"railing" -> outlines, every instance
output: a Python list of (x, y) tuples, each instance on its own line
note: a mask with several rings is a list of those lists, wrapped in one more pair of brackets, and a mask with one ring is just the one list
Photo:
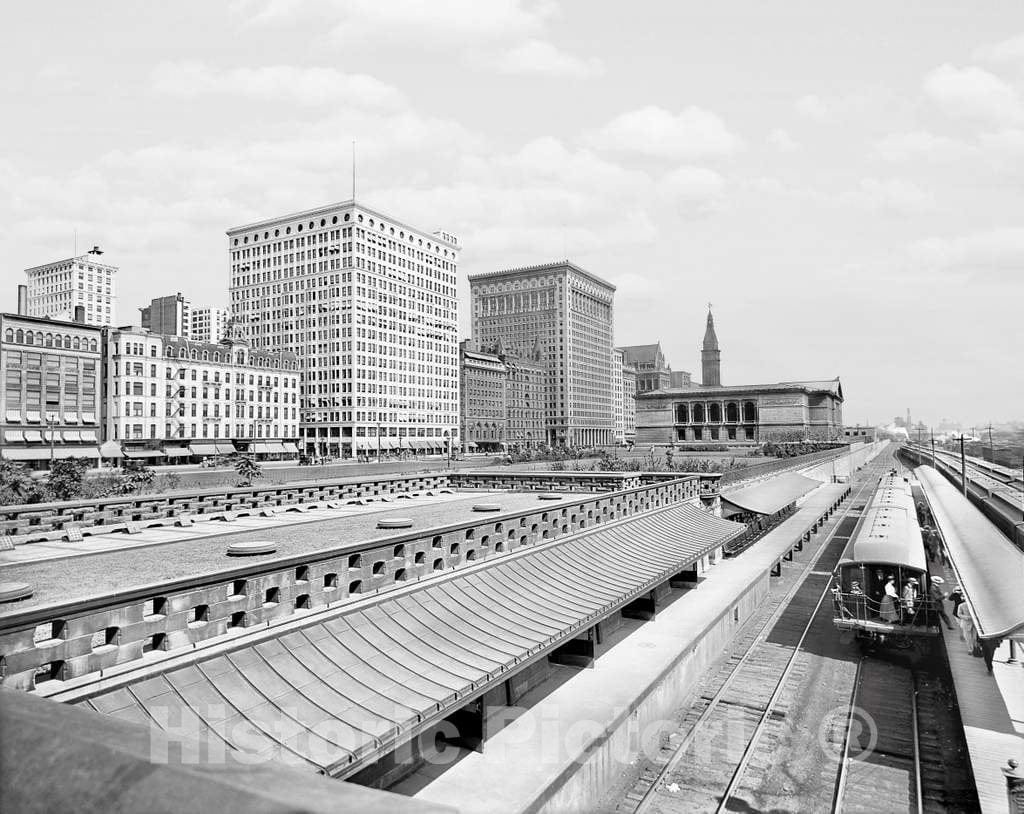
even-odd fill
[(891, 607), (883, 609), (883, 600), (873, 598), (861, 592), (843, 592), (837, 586), (833, 590), (834, 620), (840, 621), (909, 627), (933, 627), (939, 625), (940, 619), (938, 611), (940, 607), (930, 596), (919, 596), (911, 601), (893, 597)]
[(729, 471), (723, 474), (721, 483), (723, 486), (765, 475), (810, 466), (816, 463), (830, 460), (841, 457), (849, 453), (849, 447), (844, 446), (839, 448), (831, 449), (789, 458), (780, 458)]
[[(60, 689), (60, 682), (175, 651), (196, 647), (215, 638), (234, 635), (290, 617), (344, 605), (350, 599), (383, 592), (439, 573), (462, 567), (643, 512), (697, 499), (699, 482), (696, 476), (686, 476), (659, 483), (553, 501), (540, 500), (534, 509), (397, 534), (383, 539), (339, 546), (247, 565), (232, 565), (213, 572), (121, 590), (116, 595), (58, 603), (19, 612), (10, 606), (0, 618), (0, 673), (5, 687), (31, 690), (45, 684)], [(130, 554), (124, 567), (130, 571)]]

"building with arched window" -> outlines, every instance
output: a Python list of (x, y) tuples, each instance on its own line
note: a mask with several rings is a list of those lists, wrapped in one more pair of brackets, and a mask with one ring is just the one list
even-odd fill
[(99, 459), (98, 436), (101, 416), (100, 359), (101, 329), (80, 322), (60, 321), (19, 314), (0, 313), (0, 379), (4, 383), (0, 395), (0, 457), (25, 462), (37, 468), (45, 468), (50, 458), (84, 457)]
[(684, 442), (711, 443), (817, 440), (840, 440), (844, 437), (842, 416), (843, 392), (839, 378), (728, 386), (721, 384), (721, 353), (712, 315), (709, 310), (702, 352), (703, 384), (666, 388), (637, 395), (637, 444), (668, 444)]

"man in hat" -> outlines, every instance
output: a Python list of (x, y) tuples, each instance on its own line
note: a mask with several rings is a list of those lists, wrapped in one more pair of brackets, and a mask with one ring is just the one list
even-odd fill
[(918, 595), (918, 579), (911, 577), (906, 580), (903, 591), (902, 596), (904, 614), (908, 621), (911, 621), (914, 614), (916, 602)]
[(943, 591), (942, 587), (944, 583), (943, 577), (935, 576), (930, 579), (930, 585), (929, 594), (935, 611), (944, 623), (948, 629), (952, 630), (953, 626), (944, 609), (944, 602), (946, 595)]

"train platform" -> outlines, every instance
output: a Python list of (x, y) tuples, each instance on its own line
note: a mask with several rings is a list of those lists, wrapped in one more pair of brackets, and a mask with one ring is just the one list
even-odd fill
[[(424, 801), (457, 805), (462, 813), (590, 810), (611, 782), (635, 756), (638, 745), (672, 716), (674, 710), (768, 593), (770, 573), (788, 558), (807, 530), (834, 528), (827, 519), (850, 486), (826, 485), (807, 496), (795, 513), (737, 557), (721, 560), (702, 574), (697, 586), (674, 589), (653, 619), (625, 630), (622, 638), (593, 662), (592, 667), (573, 672), (560, 671), (549, 692), (527, 708), (517, 708), (505, 727), (487, 739), (482, 752), (462, 750), (454, 761), (424, 767), (391, 789)], [(811, 554), (796, 555), (803, 568)]]
[(932, 572), (941, 574), (950, 588), (961, 586), (970, 614), (973, 633), (994, 650), (991, 673), (983, 657), (973, 655), (974, 640), (969, 645), (960, 629), (944, 630), (943, 640), (952, 675), (980, 805), (984, 814), (1007, 812), (1007, 783), (1002, 771), (1010, 758), (1024, 764), (1024, 669), (1011, 650), (1010, 642), (1014, 640), (1018, 657), (1024, 655), (1024, 553), (1011, 544), (1001, 532), (950, 483), (931, 467), (921, 466), (915, 472), (939, 530), (948, 558), (948, 564), (931, 563)]

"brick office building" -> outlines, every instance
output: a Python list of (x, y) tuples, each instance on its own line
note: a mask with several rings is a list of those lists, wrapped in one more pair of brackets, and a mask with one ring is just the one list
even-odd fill
[[(4, 382), (0, 395), (0, 455), (6, 459), (25, 462), (35, 468), (45, 468), (50, 458), (84, 457), (95, 460), (99, 458), (98, 439), (101, 404), (99, 381), (101, 329), (83, 323), (54, 320), (20, 314), (2, 313), (0, 317), (0, 378)], [(22, 290), (18, 305), (24, 308), (25, 298)], [(78, 307), (79, 318), (84, 319), (82, 307)]]
[(526, 358), (538, 347), (547, 372), (545, 391), (546, 442), (551, 445), (586, 446), (611, 444), (614, 439), (613, 376), (618, 376), (613, 359), (613, 304), (615, 287), (569, 261), (560, 262), (474, 275), (469, 278), (472, 301), (472, 336), (477, 347), (491, 347), (499, 342), (517, 357)]

